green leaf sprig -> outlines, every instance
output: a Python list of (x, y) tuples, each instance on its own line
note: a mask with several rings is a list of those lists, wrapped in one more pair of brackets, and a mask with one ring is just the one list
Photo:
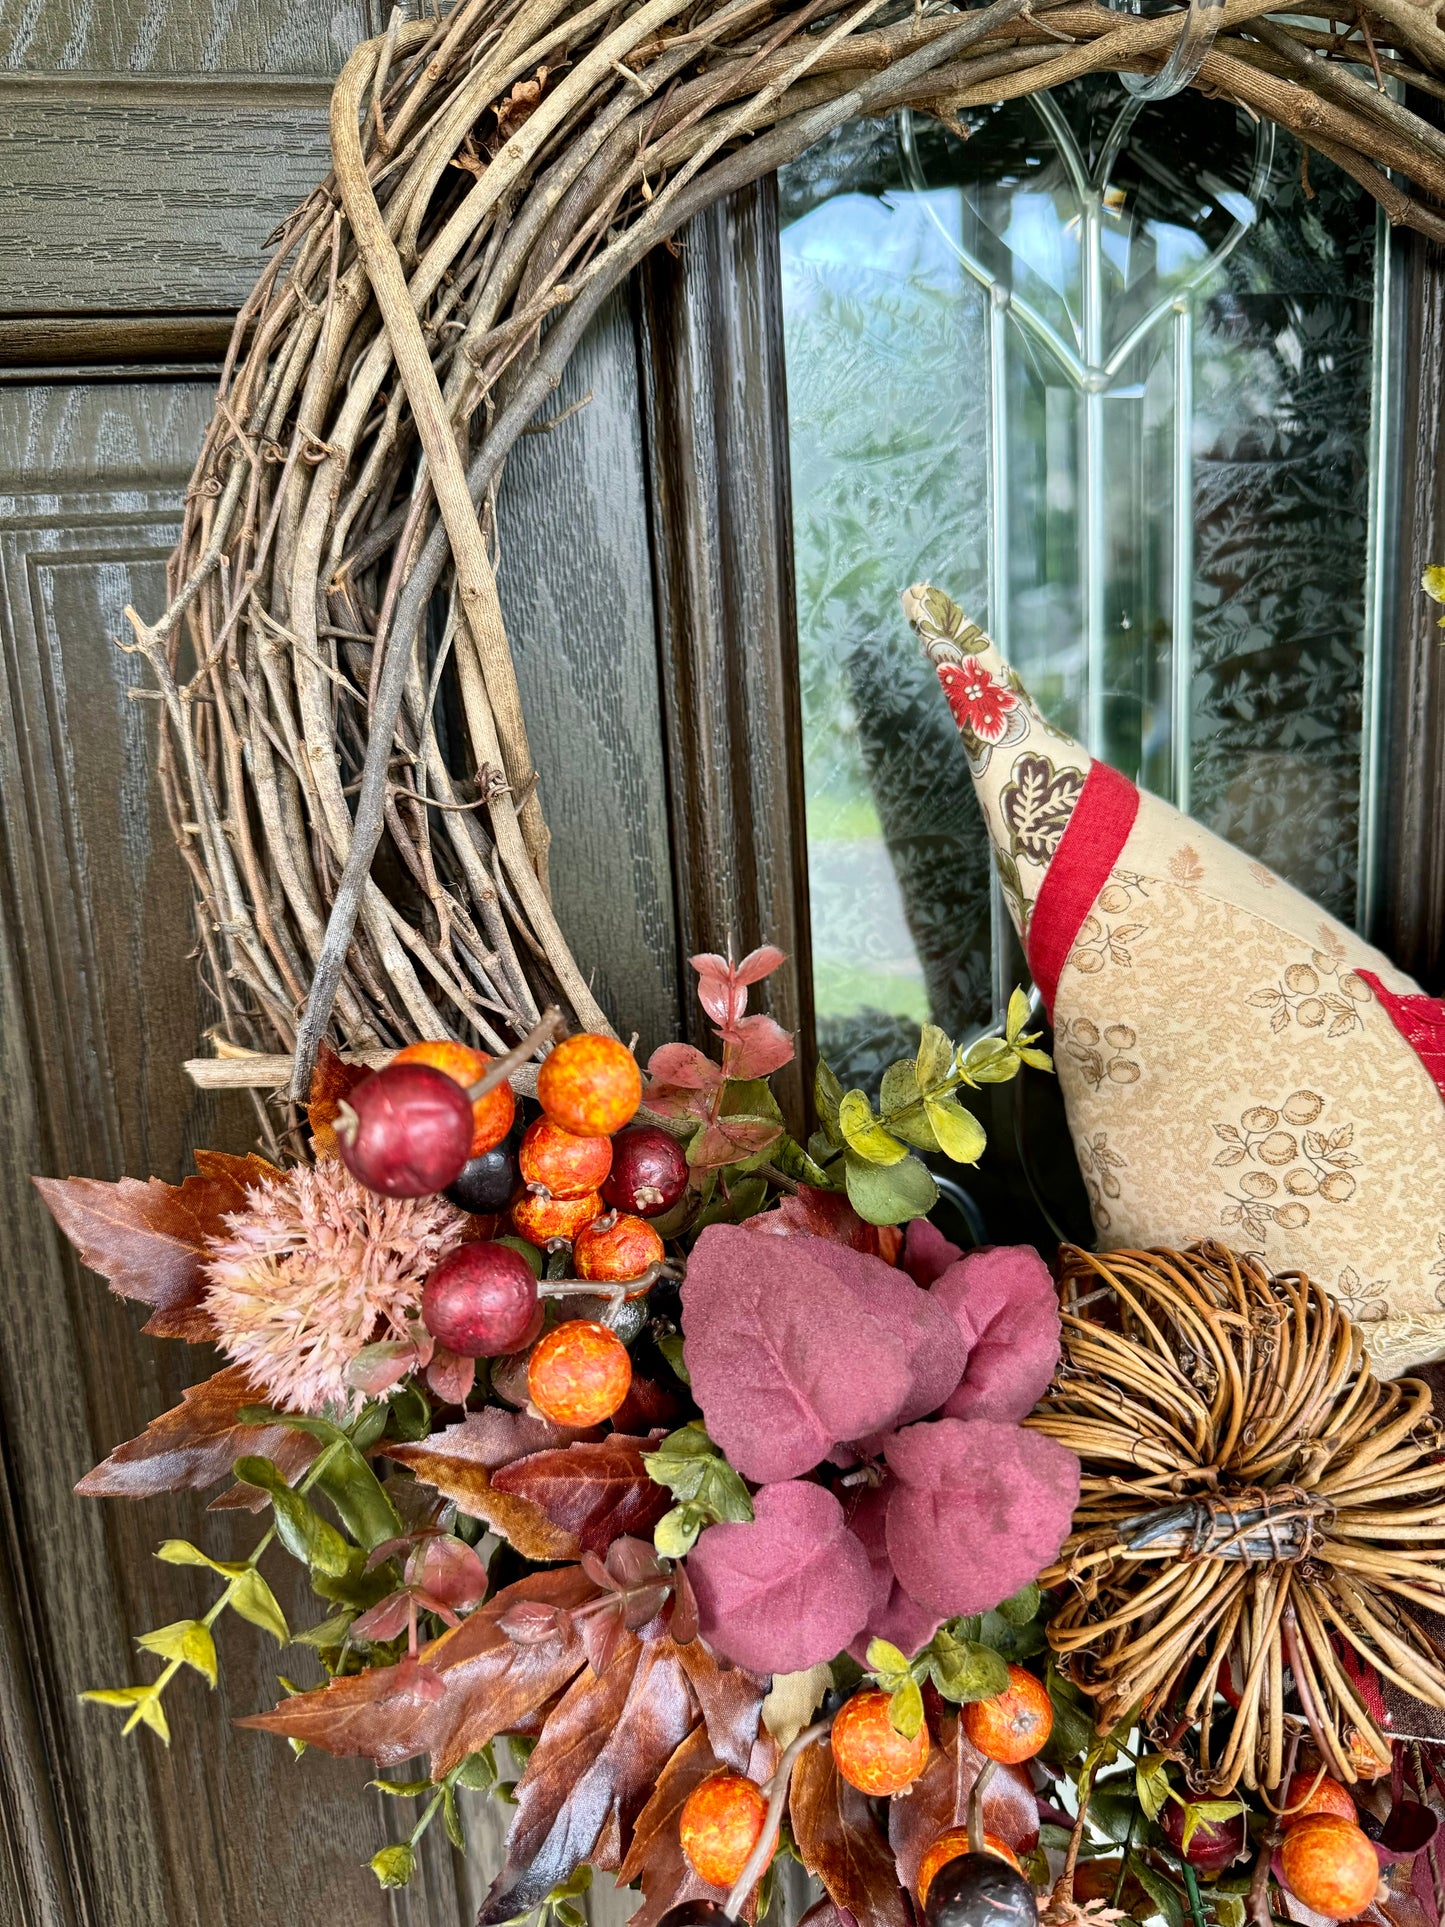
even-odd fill
[[(489, 1745), (470, 1754), (439, 1781), (428, 1779), (402, 1783), (378, 1779), (369, 1783), (386, 1795), (401, 1798), (431, 1797), (406, 1840), (380, 1849), (368, 1863), (383, 1890), (407, 1886), (418, 1865), (417, 1846), (438, 1812), (442, 1813), (448, 1839), (460, 1853), (467, 1850), (457, 1799), (458, 1787), (489, 1794), (497, 1785), (499, 1776), (493, 1746)], [(574, 1923), (564, 1922), (560, 1927), (574, 1927)]]
[(654, 1546), (660, 1555), (678, 1559), (691, 1550), (704, 1526), (723, 1521), (745, 1523), (753, 1521), (753, 1505), (745, 1484), (709, 1436), (701, 1421), (693, 1421), (665, 1438), (656, 1451), (642, 1454), (642, 1461), (652, 1481), (668, 1489), (679, 1502), (663, 1516), (654, 1531)]
[(1009, 1688), (1008, 1662), (996, 1645), (1009, 1643), (1009, 1630), (1034, 1626), (1041, 1608), (1042, 1594), (1032, 1582), (988, 1614), (952, 1619), (939, 1628), (926, 1646), (910, 1660), (898, 1647), (878, 1637), (869, 1642), (866, 1655), (868, 1672), (877, 1688), (890, 1693), (890, 1720), (896, 1731), (912, 1739), (921, 1728), (924, 1712), (921, 1685), (929, 1679), (942, 1697), (957, 1705), (994, 1697)]
[(982, 1037), (966, 1048), (955, 1045), (936, 1024), (923, 1025), (917, 1057), (896, 1062), (883, 1073), (877, 1110), (862, 1090), (845, 1091), (832, 1069), (820, 1060), (814, 1089), (821, 1127), (808, 1150), (824, 1172), (840, 1161), (849, 1202), (865, 1221), (880, 1225), (898, 1224), (927, 1214), (938, 1198), (937, 1185), (917, 1152), (940, 1154), (959, 1164), (975, 1164), (987, 1145), (983, 1125), (958, 1099), (957, 1090), (1010, 1081), (1024, 1065), (1051, 1072), (1053, 1060), (1037, 1046), (1039, 1033), (1026, 1031), (1029, 1001), (1017, 987), (1011, 996), (1002, 1034)]

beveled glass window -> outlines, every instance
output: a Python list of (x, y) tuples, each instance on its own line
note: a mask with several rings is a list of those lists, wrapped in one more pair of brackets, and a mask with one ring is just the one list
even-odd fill
[(782, 174), (782, 256), (815, 981), (820, 1046), (847, 1079), (912, 1048), (918, 1019), (931, 1014), (954, 1035), (988, 1021), (1024, 967), (996, 894), (961, 745), (897, 608), (902, 587), (932, 578), (986, 625), (1052, 717), (1137, 780), (1262, 859), (1347, 921), (1367, 915), (1373, 883), (1384, 491), (1378, 453), (1388, 401), (1388, 248), (1378, 245), (1374, 203), (1344, 176), (1230, 106), (1192, 94), (1144, 105), (1103, 77), (973, 115), (967, 142), (924, 119), (850, 124)]

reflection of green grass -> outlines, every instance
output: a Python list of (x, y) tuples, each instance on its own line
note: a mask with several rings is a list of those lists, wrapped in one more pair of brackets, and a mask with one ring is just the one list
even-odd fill
[(848, 1015), (866, 1008), (906, 1017), (921, 1023), (930, 1016), (926, 989), (922, 978), (902, 974), (816, 960), (814, 966), (814, 991), (816, 1008), (819, 1016), (832, 1017)]
[(866, 794), (844, 797), (822, 794), (808, 798), (806, 813), (807, 833), (812, 841), (833, 841), (879, 839), (883, 833), (872, 797)]

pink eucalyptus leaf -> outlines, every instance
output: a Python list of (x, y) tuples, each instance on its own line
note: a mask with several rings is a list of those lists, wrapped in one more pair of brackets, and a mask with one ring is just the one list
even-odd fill
[(973, 1251), (941, 1273), (930, 1295), (953, 1315), (969, 1349), (964, 1379), (942, 1409), (949, 1418), (1015, 1422), (1025, 1418), (1045, 1392), (1056, 1368), (1060, 1351), (1060, 1324), (1057, 1295), (1051, 1275), (1038, 1253), (1030, 1246), (998, 1246)]
[(889, 1494), (886, 1527), (887, 1549), (900, 1583), (915, 1600), (947, 1617), (987, 1611), (1028, 1583), (1055, 1558), (1067, 1534), (1079, 1493), (1080, 1471), (1076, 1457), (1054, 1441), (1014, 1425), (946, 1418), (899, 1430), (887, 1443), (886, 1456), (896, 1482)]
[(918, 1286), (927, 1289), (950, 1267), (963, 1257), (962, 1249), (945, 1237), (926, 1217), (910, 1220), (905, 1230), (902, 1251), (898, 1262)]
[(746, 1009), (747, 995), (746, 986), (738, 981), (735, 966), (727, 959), (712, 953), (704, 953), (693, 957), (690, 961), (699, 978), (697, 994), (704, 1011), (719, 1025), (726, 1028), (742, 1017)]
[(873, 1594), (867, 1623), (850, 1648), (860, 1663), (866, 1663), (866, 1648), (871, 1638), (882, 1637), (911, 1657), (928, 1644), (944, 1617), (923, 1606), (906, 1593), (898, 1580), (886, 1545), (886, 1521), (889, 1492), (887, 1486), (863, 1488), (848, 1510), (848, 1526), (865, 1550), (872, 1574)]
[(481, 1603), (487, 1592), (487, 1571), (478, 1554), (463, 1541), (449, 1534), (436, 1534), (425, 1539), (407, 1562), (407, 1582), (445, 1601), (450, 1607), (467, 1610)]
[(441, 1403), (460, 1406), (465, 1404), (475, 1381), (475, 1361), (451, 1352), (437, 1345), (426, 1373), (428, 1387)]
[(448, 1627), (455, 1628), (462, 1623), (460, 1616), (447, 1602), (423, 1587), (411, 1588), (411, 1595), (419, 1608), (440, 1618)]
[(786, 961), (786, 953), (771, 945), (762, 945), (747, 954), (735, 968), (735, 980), (744, 985), (751, 985), (762, 980), (775, 971)]
[(743, 1018), (731, 1028), (727, 1046), (727, 1073), (735, 1079), (746, 1080), (766, 1077), (791, 1062), (795, 1054), (792, 1036), (771, 1018), (763, 1014)]
[(378, 1342), (365, 1347), (354, 1355), (345, 1369), (345, 1379), (348, 1386), (368, 1397), (377, 1397), (389, 1390), (425, 1362), (417, 1345), (409, 1339)]
[(648, 1109), (664, 1117), (682, 1118), (693, 1117), (706, 1122), (710, 1114), (712, 1100), (709, 1093), (680, 1086), (652, 1084), (645, 1089), (644, 1102)]
[(553, 1605), (538, 1601), (522, 1600), (507, 1610), (497, 1621), (498, 1627), (512, 1643), (522, 1645), (540, 1644), (552, 1639), (561, 1631), (566, 1631), (571, 1623), (570, 1616)]
[(705, 1641), (726, 1658), (761, 1675), (797, 1671), (830, 1658), (847, 1646), (867, 1619), (873, 1583), (865, 1550), (846, 1527), (842, 1506), (823, 1486), (793, 1481), (763, 1487), (754, 1496), (754, 1522), (715, 1524), (704, 1531), (686, 1561)]
[(350, 1628), (350, 1636), (374, 1643), (385, 1643), (397, 1637), (407, 1628), (413, 1608), (409, 1589), (403, 1588), (386, 1596), (376, 1605), (354, 1620)]
[(782, 1134), (782, 1127), (762, 1119), (724, 1117), (711, 1122), (692, 1140), (687, 1153), (690, 1167), (696, 1171), (726, 1167), (767, 1150)]
[(654, 1049), (648, 1061), (648, 1072), (659, 1084), (695, 1090), (713, 1090), (725, 1080), (722, 1067), (696, 1048), (683, 1043), (669, 1043)]
[(407, 1657), (386, 1671), (385, 1689), (377, 1694), (377, 1702), (427, 1703), (441, 1699), (446, 1694), (446, 1684), (441, 1674), (429, 1664)]
[(703, 1231), (692, 1252), (682, 1293), (685, 1362), (711, 1436), (742, 1476), (762, 1483), (789, 1478), (816, 1466), (836, 1442), (886, 1427), (908, 1399), (912, 1384), (907, 1345), (863, 1304), (833, 1267), (835, 1258), (870, 1263), (843, 1248), (802, 1236), (779, 1240), (745, 1228), (714, 1224)]

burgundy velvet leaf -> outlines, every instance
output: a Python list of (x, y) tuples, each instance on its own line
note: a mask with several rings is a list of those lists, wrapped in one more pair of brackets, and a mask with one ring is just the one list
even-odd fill
[(905, 1428), (887, 1442), (886, 1457), (897, 1482), (889, 1494), (886, 1533), (889, 1554), (900, 1582), (913, 1598), (948, 1617), (985, 1611), (1021, 1588), (1054, 1559), (1068, 1532), (1079, 1491), (1079, 1461), (1057, 1442), (1014, 1425), (946, 1418)]
[(621, 1535), (649, 1536), (673, 1501), (671, 1493), (651, 1480), (640, 1456), (654, 1442), (615, 1434), (595, 1443), (575, 1443), (560, 1450), (538, 1452), (498, 1469), (491, 1477), (491, 1489), (525, 1499), (540, 1509), (553, 1524), (575, 1538), (583, 1550), (602, 1553)]
[(660, 1084), (691, 1090), (711, 1091), (725, 1080), (722, 1067), (696, 1048), (682, 1043), (671, 1043), (655, 1048), (648, 1061), (648, 1074)]
[(824, 1740), (806, 1748), (795, 1763), (790, 1792), (790, 1814), (793, 1834), (805, 1868), (821, 1879), (833, 1904), (867, 1927), (911, 1927), (910, 1909), (896, 1879), (894, 1856), (875, 1824), (869, 1800), (838, 1774), (830, 1745)]
[(905, 1347), (910, 1384), (908, 1395), (890, 1417), (889, 1425), (905, 1425), (939, 1409), (956, 1389), (969, 1355), (958, 1325), (944, 1304), (915, 1284), (904, 1271), (862, 1254), (839, 1249), (831, 1259), (831, 1268), (844, 1279), (862, 1306)]
[(1056, 1290), (1048, 1269), (1032, 1246), (999, 1246), (970, 1253), (940, 1275), (930, 1294), (953, 1315), (968, 1345), (968, 1364), (963, 1380), (943, 1408), (948, 1417), (1016, 1422), (1027, 1416), (1047, 1388), (1060, 1356), (1060, 1324)]
[[(367, 1756), (386, 1768), (428, 1753), (436, 1779), (501, 1733), (517, 1731), (568, 1686), (587, 1664), (583, 1645), (569, 1614), (596, 1596), (596, 1589), (580, 1567), (570, 1566), (532, 1574), (499, 1593), (459, 1626), (423, 1648), (419, 1659), (441, 1680), (442, 1692), (432, 1699), (397, 1690), (396, 1669), (381, 1667), (332, 1681), (318, 1690), (289, 1697), (270, 1712), (245, 1718), (239, 1724), (303, 1741), (338, 1756)], [(498, 1622), (524, 1600), (559, 1609), (551, 1636), (522, 1643), (509, 1638)]]
[(703, 1532), (687, 1561), (688, 1573), (697, 1596), (702, 1636), (723, 1656), (762, 1675), (800, 1670), (832, 1657), (847, 1646), (866, 1621), (874, 1589), (867, 1556), (860, 1542), (847, 1530), (839, 1501), (823, 1487), (797, 1481), (764, 1487), (754, 1495), (754, 1522), (715, 1524)]
[(732, 1027), (728, 1037), (727, 1066), (730, 1077), (742, 1080), (766, 1077), (791, 1062), (795, 1053), (792, 1037), (767, 1015), (744, 1017)]
[(905, 1230), (902, 1251), (898, 1261), (918, 1286), (926, 1289), (932, 1286), (943, 1272), (962, 1258), (962, 1250), (945, 1237), (926, 1217), (910, 1220)]
[(685, 1359), (710, 1435), (740, 1473), (761, 1483), (789, 1478), (818, 1464), (834, 1443), (886, 1427), (908, 1399), (912, 1388), (908, 1342), (873, 1314), (840, 1272), (841, 1265), (879, 1264), (840, 1246), (802, 1236), (779, 1240), (742, 1227), (715, 1225), (704, 1230), (693, 1249), (682, 1293)]
[(236, 1415), (242, 1408), (267, 1404), (266, 1396), (239, 1366), (231, 1366), (184, 1392), (182, 1404), (152, 1419), (142, 1435), (122, 1445), (79, 1481), (75, 1490), (83, 1496), (143, 1498), (185, 1489), (203, 1489), (230, 1476), (235, 1459), (246, 1454), (270, 1458), (289, 1482), (299, 1475), (318, 1453), (321, 1444), (311, 1436), (283, 1425), (241, 1425)]
[(279, 1173), (261, 1157), (198, 1151), (195, 1155), (198, 1173), (174, 1187), (154, 1178), (143, 1180), (125, 1177), (114, 1183), (86, 1178), (33, 1179), (51, 1214), (86, 1266), (105, 1277), (116, 1295), (150, 1304), (155, 1310), (144, 1328), (149, 1335), (212, 1343), (216, 1330), (201, 1305), (206, 1282), (202, 1271), (209, 1239), (225, 1232), (223, 1217), (244, 1207), (246, 1189)]
[(860, 1663), (866, 1663), (867, 1643), (876, 1636), (889, 1641), (910, 1657), (926, 1645), (944, 1619), (942, 1614), (931, 1611), (910, 1597), (898, 1581), (887, 1550), (886, 1527), (889, 1487), (861, 1488), (847, 1515), (849, 1528), (861, 1543), (869, 1560), (873, 1591), (867, 1624), (852, 1643), (851, 1650)]
[(584, 1673), (549, 1716), (516, 1789), (517, 1812), (508, 1836), (506, 1861), (483, 1905), (477, 1927), (508, 1920), (537, 1906), (554, 1886), (564, 1881), (610, 1837), (614, 1850), (599, 1857), (617, 1865), (616, 1846), (627, 1838), (663, 1770), (696, 1722), (693, 1700), (676, 1648), (666, 1638), (646, 1643), (626, 1635), (603, 1674)]
[[(941, 1832), (967, 1821), (968, 1800), (985, 1759), (963, 1734), (956, 1719), (949, 1717), (924, 1769), (906, 1795), (889, 1801), (888, 1835), (895, 1854), (899, 1883), (913, 1891), (924, 1853)], [(997, 1764), (983, 1795), (982, 1810), (983, 1826), (1019, 1852), (1030, 1852), (1037, 1843), (1039, 1828), (1038, 1803), (1025, 1768)]]

